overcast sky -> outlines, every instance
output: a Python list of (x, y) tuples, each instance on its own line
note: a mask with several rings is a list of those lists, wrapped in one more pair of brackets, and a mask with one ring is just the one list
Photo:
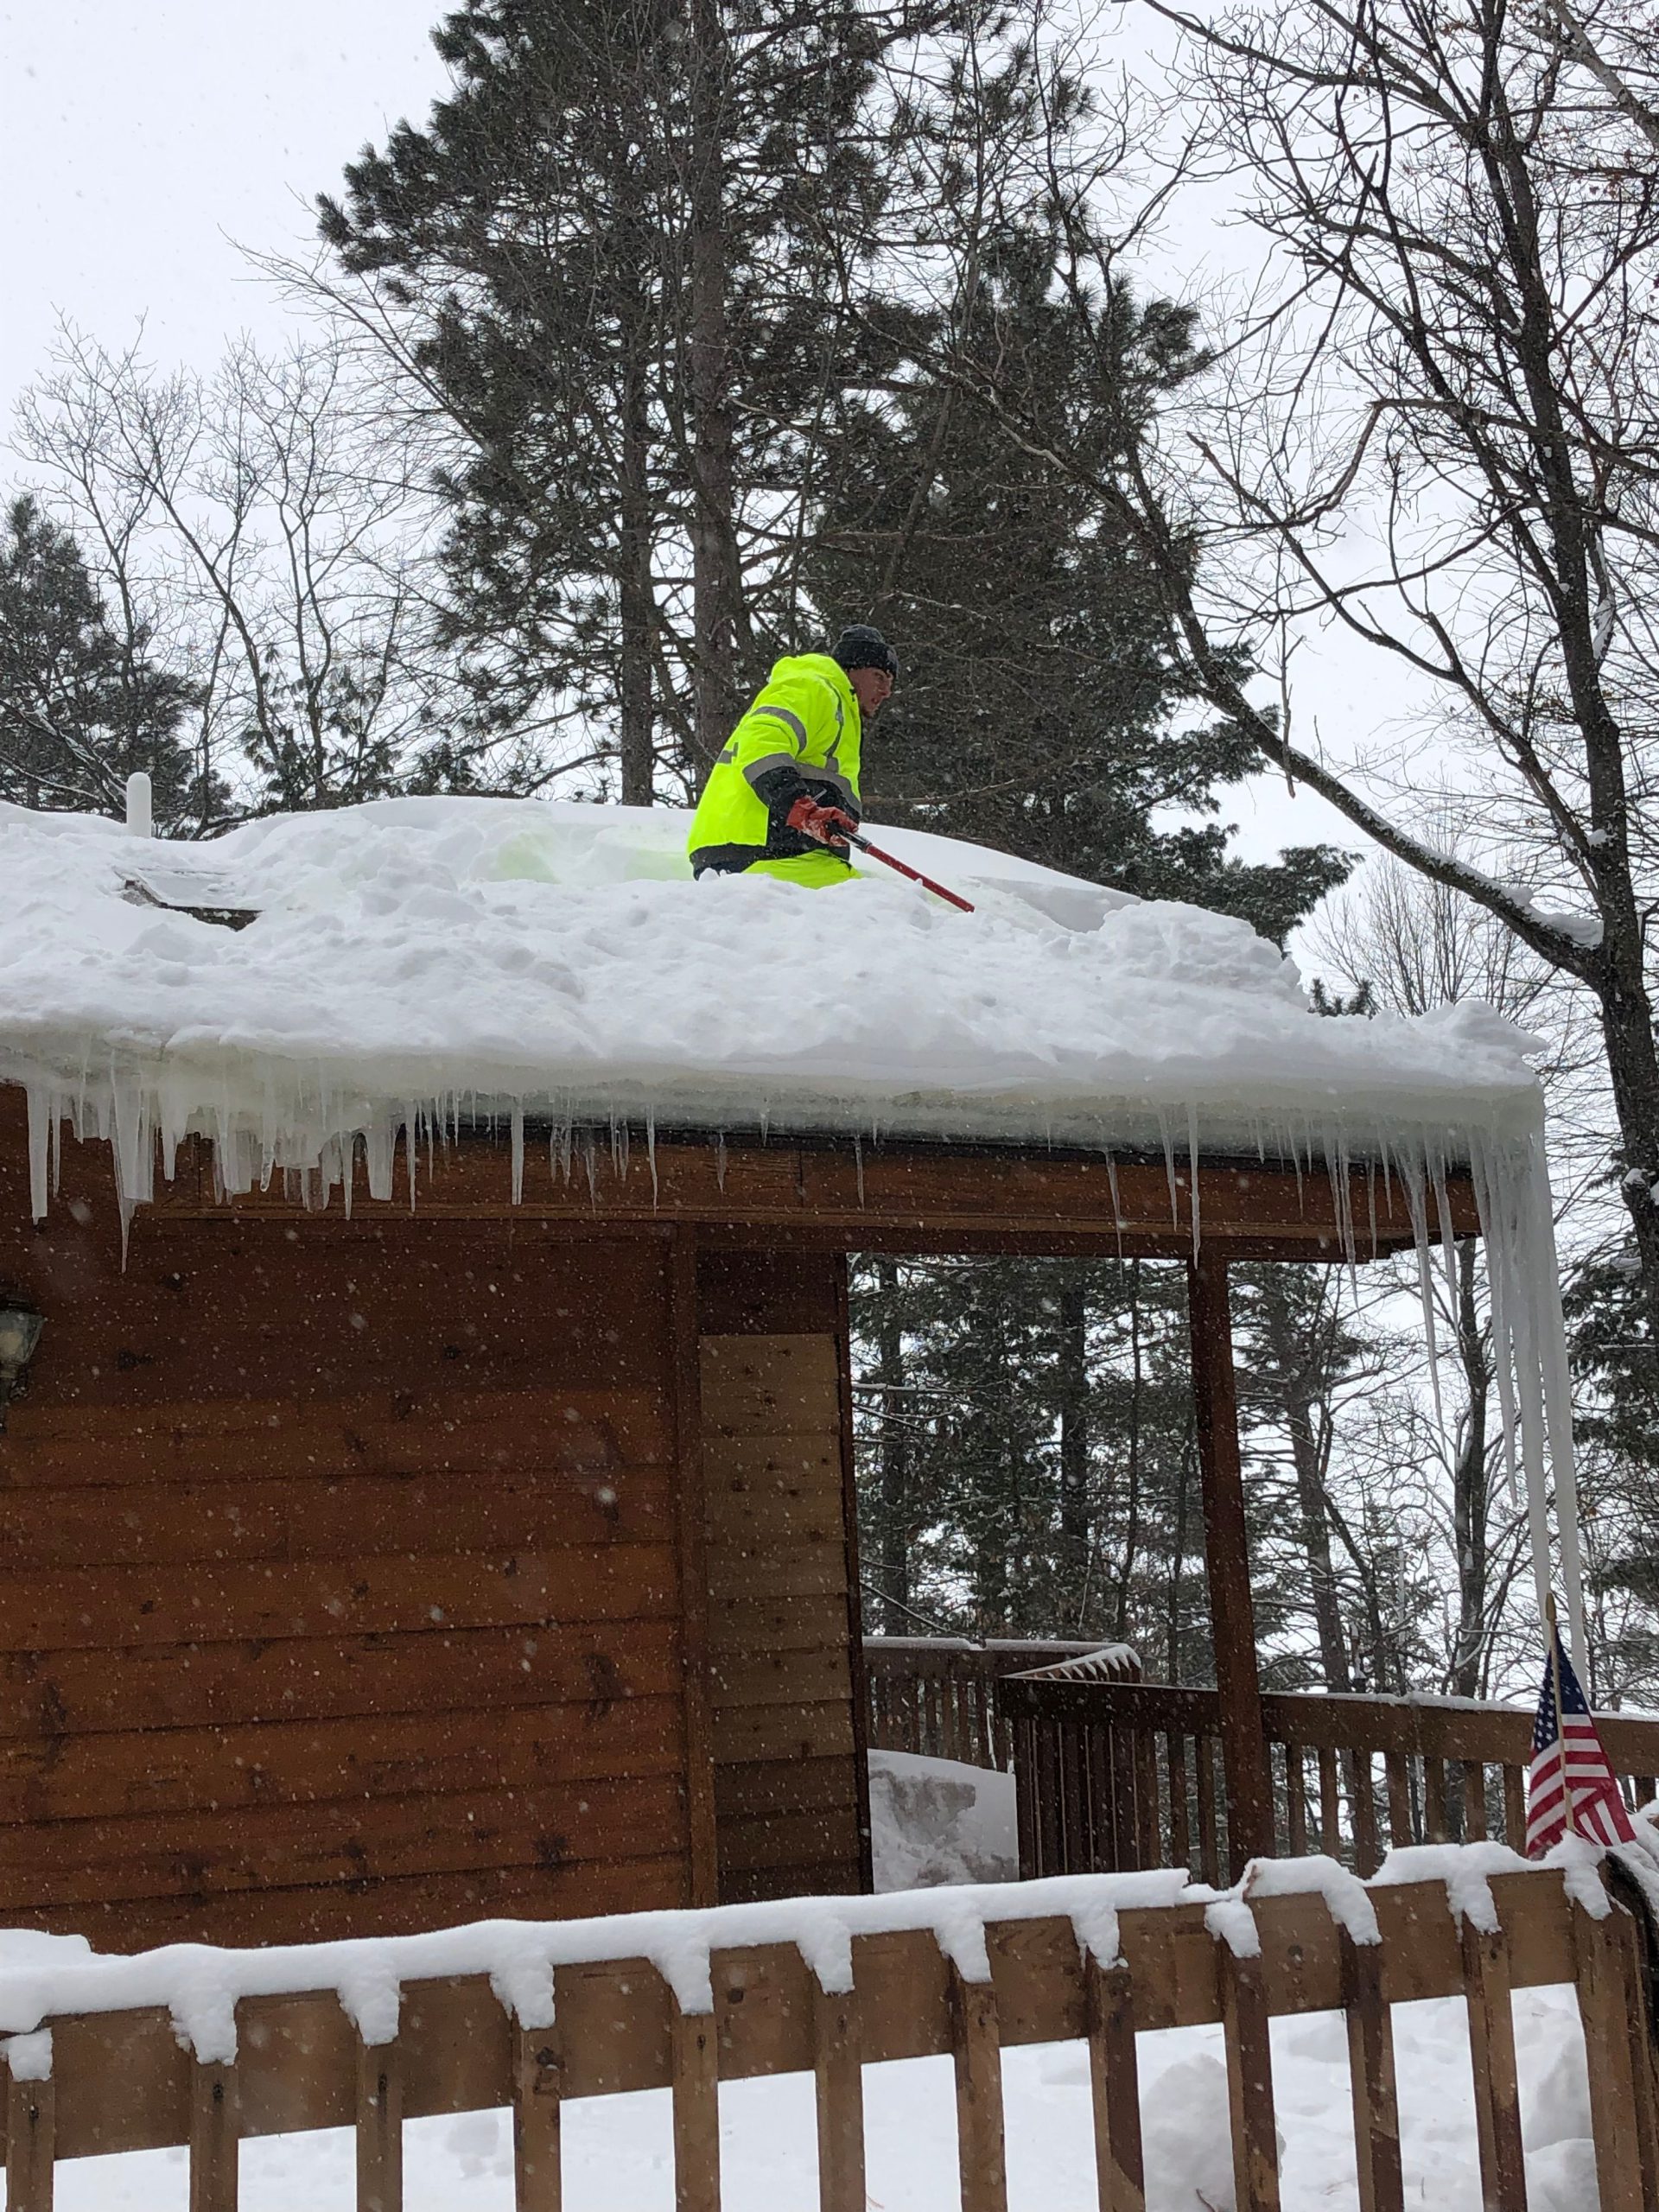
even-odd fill
[[(308, 202), (318, 191), (337, 188), (344, 163), (404, 115), (421, 119), (445, 82), (429, 37), (442, 0), (0, 0), (0, 201), (9, 214), (3, 290), (0, 292), (0, 423), (8, 423), (18, 393), (42, 367), (60, 314), (111, 346), (128, 342), (143, 320), (148, 354), (157, 362), (209, 368), (235, 332), (280, 340), (285, 315), (239, 259), (238, 244), (268, 251), (302, 246), (313, 236)], [(1228, 797), (1248, 856), (1268, 856), (1285, 842), (1363, 842), (1318, 799), (1289, 797), (1275, 775)], [(1307, 678), (1308, 705), (1332, 749), (1344, 753), (1385, 702), (1376, 679), (1342, 655)]]

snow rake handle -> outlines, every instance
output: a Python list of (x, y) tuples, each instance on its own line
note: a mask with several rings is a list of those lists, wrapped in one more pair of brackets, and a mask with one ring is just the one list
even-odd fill
[(861, 834), (855, 831), (840, 832), (840, 839), (887, 866), (959, 910), (969, 913), (976, 911), (970, 903), (873, 843)]

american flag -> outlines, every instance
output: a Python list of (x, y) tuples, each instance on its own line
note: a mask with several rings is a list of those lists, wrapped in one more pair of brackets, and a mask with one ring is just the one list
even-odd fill
[[(1637, 1840), (1580, 1684), (1551, 1622), (1552, 1659), (1547, 1662), (1535, 1726), (1529, 1781), (1526, 1855), (1537, 1858), (1560, 1840), (1567, 1829), (1567, 1793), (1570, 1789), (1573, 1831), (1603, 1845)], [(1560, 1710), (1558, 1716), (1556, 1687), (1559, 1674)]]

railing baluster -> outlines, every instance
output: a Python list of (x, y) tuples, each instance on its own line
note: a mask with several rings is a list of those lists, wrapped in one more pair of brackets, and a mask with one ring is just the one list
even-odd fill
[(1219, 1885), (1220, 1853), (1218, 1847), (1214, 1764), (1215, 1740), (1207, 1735), (1195, 1738), (1198, 1814), (1199, 1831), (1200, 1879), (1212, 1886)]
[(1154, 1868), (1164, 1863), (1161, 1839), (1161, 1820), (1156, 1754), (1156, 1739), (1149, 1731), (1137, 1730), (1133, 1737), (1137, 1866), (1143, 1868)]
[(1422, 1763), (1423, 1772), (1424, 1817), (1426, 1840), (1431, 1843), (1441, 1843), (1448, 1840), (1446, 1761), (1439, 1756), (1425, 1755)]
[(1341, 1835), (1338, 1755), (1334, 1747), (1320, 1746), (1318, 1755), (1319, 1778), (1321, 1848), (1326, 1855), (1335, 1858), (1340, 1856)]
[(1036, 1744), (1036, 1772), (1033, 1871), (1039, 1877), (1065, 1872), (1060, 1795), (1060, 1763), (1058, 1730), (1053, 1724), (1034, 1723)]
[(1039, 1741), (1046, 1733), (1033, 1719), (1024, 1716), (1013, 1724), (1016, 1746), (1014, 1760), (1017, 1841), (1020, 1878), (1024, 1880), (1033, 1879), (1041, 1872)]
[(961, 2212), (1007, 2212), (1006, 2160), (1000, 2038), (996, 1995), (992, 1983), (969, 1982), (952, 1963), (950, 1980), (952, 2043), (956, 2075)]
[(721, 2212), (718, 2083), (718, 2046), (715, 2013), (686, 2013), (676, 2003), (671, 2021), (671, 2065), (676, 2212)]
[(356, 2043), (356, 2183), (358, 2212), (403, 2212), (403, 2082), (400, 2054), (396, 2040), (369, 2045), (359, 2035)]
[(196, 2063), (192, 2068), (188, 2195), (189, 2212), (236, 2212), (238, 2183), (238, 2103), (236, 2069), (229, 2065)]
[(512, 2029), (513, 2121), (515, 2212), (562, 2212), (562, 2120), (563, 2057), (557, 2026), (531, 2030), (514, 2022)]
[(827, 1993), (814, 1980), (814, 2041), (819, 2183), (819, 2212), (866, 2212), (867, 2202), (862, 2075), (857, 1993)]
[(1171, 1865), (1183, 1867), (1189, 1863), (1192, 1853), (1192, 1838), (1189, 1815), (1185, 1734), (1172, 1730), (1166, 1738), (1171, 1824)]
[(1519, 1852), (1524, 1852), (1527, 1821), (1526, 1817), (1524, 1781), (1522, 1771), (1519, 1767), (1505, 1764), (1502, 1770), (1504, 1815), (1505, 1840), (1510, 1847)]
[(1389, 1804), (1390, 1845), (1396, 1847), (1410, 1847), (1415, 1840), (1412, 1804), (1410, 1762), (1405, 1753), (1391, 1749), (1385, 1751), (1384, 1759)]
[(1637, 1995), (1625, 1972), (1625, 1929), (1633, 1927), (1627, 1916), (1615, 1913), (1599, 1922), (1576, 1903), (1571, 1909), (1579, 1977), (1578, 1995), (1586, 2047), (1600, 2212), (1643, 2212), (1643, 2198), (1641, 2159), (1641, 2104), (1633, 2066), (1630, 2030), (1631, 1999)]
[(1381, 1859), (1378, 1840), (1372, 1752), (1367, 1749), (1355, 1751), (1352, 1761), (1354, 1830), (1354, 1860), (1356, 1872), (1363, 1878), (1376, 1872)]
[(1291, 1742), (1286, 1745), (1287, 1843), (1288, 1855), (1297, 1858), (1306, 1854), (1307, 1846), (1305, 1753), (1301, 1745)]
[(1218, 1945), (1217, 1961), (1229, 2092), (1236, 2196), (1238, 2212), (1278, 2212), (1281, 2199), (1267, 1998), (1260, 1957), (1240, 1959), (1224, 1942)]
[(1462, 1763), (1463, 1802), (1464, 1807), (1463, 1839), (1465, 1842), (1486, 1840), (1488, 1834), (1484, 1766), (1479, 1762), (1465, 1758)]
[(55, 2154), (55, 2090), (53, 2080), (19, 2080), (11, 2076), (7, 2089), (6, 2212), (52, 2212)]
[(1085, 1857), (1077, 1871), (1109, 1872), (1116, 1870), (1113, 1840), (1112, 1759), (1112, 1733), (1109, 1728), (1090, 1723), (1086, 1729), (1086, 1764), (1090, 1823)]
[(1357, 1945), (1346, 1929), (1340, 1929), (1339, 1938), (1354, 2119), (1360, 2212), (1403, 2212), (1403, 2187), (1391, 2010), (1382, 1993), (1381, 1944)]
[(1086, 1963), (1088, 2031), (1099, 2212), (1145, 2212), (1145, 2187), (1133, 1987), (1127, 1964), (1103, 1968), (1091, 1955)]
[(1526, 2212), (1526, 2190), (1515, 2049), (1511, 1984), (1507, 1940), (1502, 1929), (1483, 1932), (1465, 1918), (1461, 1937), (1474, 2092), (1483, 2207), (1489, 2212)]

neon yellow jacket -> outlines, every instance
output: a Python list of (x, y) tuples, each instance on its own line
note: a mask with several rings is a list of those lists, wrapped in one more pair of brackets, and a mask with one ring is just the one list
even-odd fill
[(787, 812), (804, 793), (859, 819), (861, 721), (857, 699), (841, 665), (828, 654), (813, 653), (782, 658), (774, 664), (766, 684), (744, 715), (708, 776), (688, 838), (694, 871), (741, 872), (760, 861), (828, 852), (826, 847), (787, 826)]

